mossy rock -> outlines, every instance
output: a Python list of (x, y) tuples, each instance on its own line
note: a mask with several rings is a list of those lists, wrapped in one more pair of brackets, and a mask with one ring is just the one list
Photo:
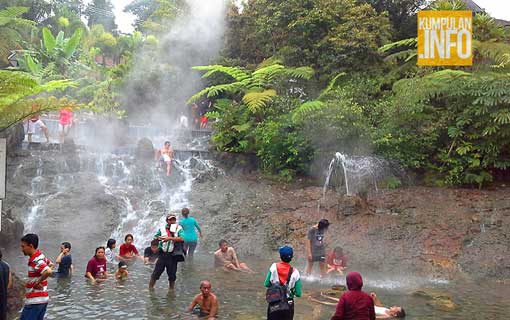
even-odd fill
[(427, 300), (426, 304), (437, 309), (444, 311), (450, 311), (458, 309), (458, 305), (454, 303), (452, 298), (449, 294), (442, 292), (438, 290), (430, 289), (426, 289), (424, 290), (420, 290), (413, 292), (413, 296), (423, 298)]

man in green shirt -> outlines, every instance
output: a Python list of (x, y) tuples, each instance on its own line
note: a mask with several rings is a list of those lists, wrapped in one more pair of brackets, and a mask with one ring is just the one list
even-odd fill
[[(288, 310), (270, 313), (270, 309), (268, 305), (268, 309), (267, 320), (292, 320), (294, 315), (294, 297), (301, 297), (302, 293), (302, 286), (299, 271), (291, 266), (290, 263), (293, 257), (293, 249), (289, 246), (284, 246), (279, 249), (280, 257), (282, 262), (272, 264), (266, 277), (265, 282), (265, 286), (269, 288), (273, 284), (279, 284), (283, 285), (287, 283), (287, 279), (289, 279), (288, 283), (288, 290), (287, 294), (289, 301), (290, 309)], [(289, 278), (289, 273), (292, 269), (292, 273)]]
[(159, 240), (159, 257), (157, 261), (149, 283), (149, 289), (153, 289), (156, 282), (158, 280), (165, 269), (167, 273), (169, 282), (169, 289), (173, 290), (175, 286), (178, 259), (173, 253), (179, 249), (182, 253), (183, 237), (183, 232), (182, 227), (176, 224), (176, 216), (173, 214), (168, 214), (166, 218), (166, 225), (158, 230), (154, 237), (155, 239)]

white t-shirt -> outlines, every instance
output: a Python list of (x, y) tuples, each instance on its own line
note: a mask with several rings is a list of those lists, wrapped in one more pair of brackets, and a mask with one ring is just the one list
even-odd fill
[(27, 121), (27, 133), (34, 134), (42, 127), (45, 127), (45, 125), (43, 121), (39, 119), (38, 120), (34, 122), (30, 120)]
[(389, 309), (384, 307), (374, 306), (376, 316), (378, 316), (387, 315), (386, 311), (389, 311)]
[(113, 250), (109, 249), (111, 248), (106, 248), (105, 253), (105, 255), (107, 262), (112, 263), (114, 262), (115, 255), (113, 251)]

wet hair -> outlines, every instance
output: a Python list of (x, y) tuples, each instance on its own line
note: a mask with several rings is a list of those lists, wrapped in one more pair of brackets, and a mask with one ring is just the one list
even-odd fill
[(183, 208), (181, 212), (181, 214), (185, 217), (187, 217), (189, 214), (189, 209), (187, 208)]
[(404, 308), (401, 307), (401, 310), (396, 312), (395, 317), (398, 318), (404, 318), (406, 315)]
[(107, 243), (106, 247), (110, 249), (112, 249), (113, 245), (116, 244), (116, 240), (114, 239), (109, 239), (107, 242)]
[(31, 245), (36, 249), (38, 248), (39, 240), (38, 236), (39, 235), (30, 233), (28, 234), (27, 234), (21, 238), (21, 242), (25, 242), (26, 244)]
[(104, 246), (100, 246), (96, 248), (95, 251), (95, 256), (97, 256), (97, 252), (102, 249), (104, 252), (105, 248)]
[(159, 246), (159, 240), (155, 239), (153, 239), (150, 244), (152, 246)]
[(318, 224), (318, 228), (319, 230), (323, 230), (328, 228), (330, 224), (328, 220), (326, 219), (321, 219)]
[(120, 261), (118, 264), (118, 267), (119, 269), (123, 267), (124, 266), (128, 267), (127, 266), (127, 265), (124, 261)]
[(132, 240), (134, 240), (134, 238), (132, 234), (127, 234), (124, 239), (126, 242), (128, 238), (131, 237)]
[(212, 285), (210, 281), (208, 280), (202, 280), (200, 283), (200, 288), (202, 288), (204, 284), (208, 283), (212, 288)]
[(170, 141), (166, 141), (165, 140), (164, 145), (169, 144), (170, 144)]
[(65, 248), (71, 250), (71, 244), (68, 242), (62, 242), (62, 244), (64, 247)]
[(228, 243), (225, 239), (221, 239), (219, 242), (219, 245), (221, 248), (222, 244), (228, 244)]

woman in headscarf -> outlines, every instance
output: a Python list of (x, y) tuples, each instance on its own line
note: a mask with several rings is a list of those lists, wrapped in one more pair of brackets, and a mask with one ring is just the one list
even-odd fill
[(337, 306), (335, 314), (332, 316), (331, 320), (374, 320), (376, 319), (373, 300), (370, 295), (362, 291), (363, 281), (361, 275), (357, 272), (351, 272), (347, 274), (346, 280), (348, 291), (341, 296)]

